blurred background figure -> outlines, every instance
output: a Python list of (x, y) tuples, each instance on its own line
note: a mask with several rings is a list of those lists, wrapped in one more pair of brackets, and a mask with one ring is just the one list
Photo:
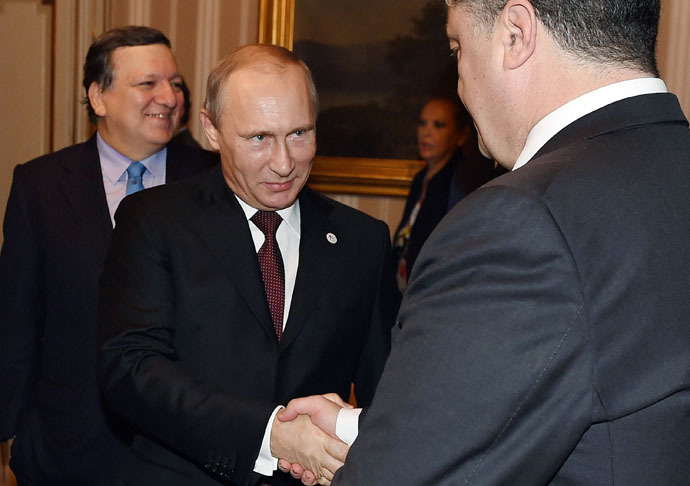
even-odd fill
[(394, 237), (393, 246), (397, 261), (396, 273), (399, 291), (403, 293), (416, 258), (424, 242), (449, 209), (469, 193), (505, 171), (498, 168), (494, 161), (484, 158), (477, 149), (477, 136), (471, 118), (455, 94), (437, 94), (429, 97), (420, 112), (417, 129), (417, 140), (419, 156), (427, 165), (414, 178), (406, 203), (403, 215)]
[(178, 130), (171, 141), (179, 144), (186, 145), (193, 148), (199, 149), (203, 148), (193, 136), (188, 126), (191, 110), (190, 90), (183, 77), (181, 83), (181, 89), (183, 96), (184, 102)]

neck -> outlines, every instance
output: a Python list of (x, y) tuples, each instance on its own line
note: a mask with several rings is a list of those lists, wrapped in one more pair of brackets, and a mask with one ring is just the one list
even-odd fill
[(594, 90), (621, 81), (653, 76), (652, 74), (639, 70), (618, 66), (607, 66), (577, 59), (557, 49), (554, 56), (546, 56), (545, 64), (539, 71), (543, 76), (535, 81), (538, 88), (526, 103), (527, 111), (530, 115), (528, 119), (529, 132), (534, 125), (544, 117), (555, 110), (576, 98)]
[(444, 158), (433, 161), (427, 161), (427, 172), (425, 176), (425, 180), (429, 180), (443, 168), (449, 162), (452, 157), (454, 152), (444, 156)]

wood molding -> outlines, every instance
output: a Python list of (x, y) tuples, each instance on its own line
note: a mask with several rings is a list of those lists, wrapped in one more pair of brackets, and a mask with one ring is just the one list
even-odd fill
[(316, 156), (308, 182), (309, 186), (316, 191), (332, 193), (391, 196), (407, 196), (411, 182), (415, 174), (424, 167), (424, 163), (420, 161), (384, 159), (318, 156)]
[(261, 0), (260, 4), (259, 25), (259, 43), (263, 43), (277, 45), (292, 50), (293, 46), (295, 0)]

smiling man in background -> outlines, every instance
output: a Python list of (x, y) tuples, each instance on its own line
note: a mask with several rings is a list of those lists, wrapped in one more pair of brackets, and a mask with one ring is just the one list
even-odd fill
[(87, 111), (98, 132), (87, 141), (16, 166), (4, 224), (4, 241), (0, 257), (0, 405), (0, 440), (14, 438), (11, 465), (20, 486), (66, 484), (109, 485), (126, 449), (127, 430), (118, 419), (104, 412), (97, 380), (96, 330), (98, 285), (113, 226), (112, 216), (123, 197), (133, 192), (198, 173), (217, 160), (214, 154), (168, 143), (177, 129), (183, 103), (178, 70), (167, 37), (157, 30), (137, 25), (110, 30), (95, 40), (86, 56), (83, 81)]

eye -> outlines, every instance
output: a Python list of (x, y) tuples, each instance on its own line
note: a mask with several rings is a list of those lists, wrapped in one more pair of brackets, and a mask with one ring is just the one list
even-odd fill
[(300, 137), (306, 133), (306, 131), (302, 129), (299, 129), (294, 132), (294, 134), (298, 137)]
[(456, 59), (459, 55), (460, 50), (458, 46), (454, 46), (450, 47), (450, 57), (455, 57)]
[(180, 81), (175, 81), (171, 82), (171, 85), (175, 90), (180, 91), (182, 90), (182, 82)]
[(263, 134), (259, 134), (254, 136), (253, 135), (252, 139), (257, 141), (261, 141), (265, 140), (265, 137), (267, 137)]
[(151, 87), (155, 84), (154, 81), (144, 81), (139, 83), (139, 86), (146, 87)]

